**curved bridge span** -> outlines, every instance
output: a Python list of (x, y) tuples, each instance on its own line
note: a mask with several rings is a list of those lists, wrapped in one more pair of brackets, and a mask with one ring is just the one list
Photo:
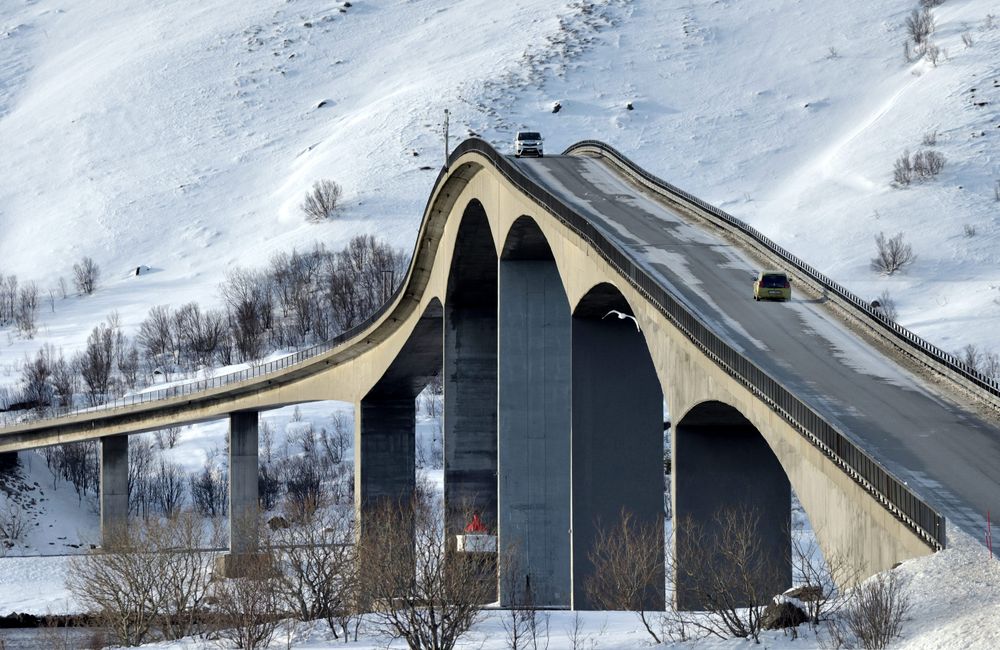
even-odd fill
[[(354, 402), (356, 491), (360, 516), (379, 500), (407, 498), (414, 490), (414, 398), (444, 365), (446, 526), (457, 533), (471, 509), (499, 532), (501, 546), (515, 548), (538, 605), (587, 607), (584, 585), (598, 522), (612, 522), (624, 507), (646, 524), (663, 521), (663, 403), (671, 415), (673, 520), (708, 524), (721, 510), (753, 509), (765, 546), (781, 569), (773, 587), (787, 583), (790, 488), (794, 488), (826, 553), (850, 558), (866, 575), (945, 546), (945, 518), (975, 533), (1000, 490), (1000, 431), (980, 407), (1000, 404), (1000, 388), (902, 329), (882, 321), (861, 301), (727, 215), (658, 180), (600, 142), (580, 142), (561, 156), (514, 161), (479, 140), (467, 140), (453, 153), (431, 192), (407, 277), (390, 302), (364, 325), (309, 353), (222, 380), (203, 382), (143, 401), (0, 428), (0, 452), (96, 438), (102, 441), (102, 525), (125, 520), (127, 502), (127, 434), (225, 417), (231, 420), (231, 507), (234, 514), (256, 507), (258, 411), (317, 399)], [(796, 298), (789, 304), (762, 304), (751, 300), (751, 273), (764, 266), (784, 266), (795, 276)], [(959, 398), (946, 398), (932, 390), (930, 378), (961, 390)], [(901, 366), (878, 351), (890, 348), (905, 361)], [(249, 550), (234, 534), (232, 553)]]

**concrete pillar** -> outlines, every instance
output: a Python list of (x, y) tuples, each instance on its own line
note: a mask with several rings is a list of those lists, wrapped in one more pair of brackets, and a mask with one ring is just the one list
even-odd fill
[(444, 491), (446, 514), (446, 529), (450, 544), (456, 534), (462, 533), (473, 510), (478, 511), (485, 525), (495, 532), (497, 521), (497, 320), (495, 298), (490, 308), (450, 306), (446, 309), (444, 352)]
[[(500, 264), (499, 286), (498, 469), (499, 542), (501, 551), (514, 551), (513, 557), (501, 557), (500, 603), (508, 605), (522, 597), (517, 591), (530, 584), (532, 601), (539, 606), (569, 607), (571, 599), (569, 515), (570, 493), (570, 309), (558, 272), (552, 260), (503, 260)], [(517, 578), (507, 583), (512, 572), (525, 578)]]
[[(722, 545), (733, 548), (732, 539), (726, 539), (720, 517), (736, 512), (740, 524), (746, 521), (748, 512), (757, 525), (753, 533), (759, 547), (756, 591), (763, 602), (791, 586), (790, 538), (790, 483), (778, 460), (756, 428), (732, 407), (715, 401), (698, 405), (675, 426), (672, 446), (675, 547), (676, 607), (683, 610), (703, 609), (710, 586), (686, 570), (708, 564), (713, 574), (733, 577), (731, 588), (739, 603), (748, 604), (752, 596), (736, 585), (737, 567), (714, 550)], [(703, 576), (705, 571), (699, 567), (696, 571)]]
[(574, 609), (597, 609), (586, 595), (586, 584), (593, 571), (590, 555), (599, 527), (609, 530), (620, 523), (623, 510), (629, 512), (633, 525), (658, 532), (661, 573), (645, 599), (645, 610), (663, 610), (665, 599), (663, 574), (663, 512), (664, 478), (662, 458), (663, 448), (663, 400), (662, 391), (644, 339), (632, 320), (612, 317), (606, 319), (573, 317), (572, 322), (572, 581)]
[(415, 486), (415, 399), (412, 394), (405, 393), (401, 395), (386, 395), (370, 394), (355, 405), (355, 496), (360, 525), (364, 526), (364, 514), (388, 502), (395, 504), (409, 504), (414, 494)]
[(106, 544), (111, 536), (123, 534), (126, 530), (129, 510), (128, 479), (128, 435), (100, 437), (100, 515), (102, 542)]
[(241, 574), (245, 561), (257, 558), (258, 540), (257, 518), (259, 513), (258, 494), (258, 411), (231, 412), (229, 432), (229, 553), (218, 557), (218, 570), (227, 577), (237, 577)]

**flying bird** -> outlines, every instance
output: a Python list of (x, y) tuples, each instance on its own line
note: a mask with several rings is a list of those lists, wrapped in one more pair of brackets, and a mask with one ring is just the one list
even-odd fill
[(628, 319), (632, 320), (635, 325), (638, 332), (641, 332), (637, 321), (635, 317), (617, 310), (609, 310), (602, 318), (602, 320), (613, 314), (617, 315), (618, 319)]

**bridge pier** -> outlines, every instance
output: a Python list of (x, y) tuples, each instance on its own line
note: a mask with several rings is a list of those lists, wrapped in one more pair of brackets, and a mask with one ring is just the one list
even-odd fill
[(606, 316), (612, 308), (629, 314), (627, 304), (599, 300), (591, 302), (587, 297), (578, 307), (572, 321), (572, 606), (576, 610), (600, 609), (587, 595), (587, 582), (594, 570), (590, 555), (600, 530), (610, 531), (621, 524), (623, 513), (630, 515), (630, 524), (641, 529), (658, 531), (660, 573), (654, 588), (644, 597), (644, 609), (663, 610), (665, 601), (663, 568), (663, 393), (643, 336), (633, 320)]
[(229, 552), (218, 558), (218, 570), (227, 577), (238, 577), (243, 571), (241, 566), (247, 559), (256, 557), (259, 545), (258, 516), (259, 512), (258, 495), (258, 427), (259, 415), (256, 410), (230, 413), (229, 442)]
[(113, 542), (116, 536), (122, 535), (126, 533), (129, 510), (128, 477), (128, 449), (129, 439), (127, 435), (100, 437), (100, 479), (99, 484), (100, 518), (102, 546)]
[(567, 607), (571, 605), (570, 546), (570, 463), (571, 333), (569, 304), (557, 269), (553, 261), (535, 257), (527, 259), (505, 259), (500, 262), (499, 287), (499, 331), (498, 420), (498, 470), (499, 540), (501, 555), (500, 601), (504, 606), (522, 602), (529, 587), (532, 603), (541, 606)]
[[(790, 483), (784, 470), (758, 429), (733, 407), (719, 402), (707, 402), (694, 407), (674, 428), (673, 451), (673, 476), (675, 568), (675, 606), (681, 610), (701, 610), (720, 581), (736, 600), (738, 606), (748, 605), (750, 600), (763, 602), (791, 587), (790, 526)], [(751, 543), (744, 567), (729, 554), (720, 553), (722, 548), (733, 550), (734, 542)], [(740, 582), (740, 571), (753, 573), (754, 586), (748, 590)]]
[(415, 397), (407, 393), (401, 395), (368, 395), (355, 405), (355, 440), (360, 442), (355, 447), (355, 492), (359, 515), (359, 525), (364, 526), (365, 515), (387, 506), (408, 506), (413, 499), (415, 488)]

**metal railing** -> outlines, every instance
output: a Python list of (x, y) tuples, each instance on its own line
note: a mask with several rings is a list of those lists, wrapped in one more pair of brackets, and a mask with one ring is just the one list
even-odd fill
[[(473, 153), (483, 156), (513, 185), (586, 241), (672, 323), (722, 369), (765, 402), (860, 485), (880, 501), (887, 510), (912, 529), (933, 549), (945, 547), (945, 519), (916, 495), (884, 467), (765, 372), (722, 340), (592, 224), (527, 176), (489, 144), (479, 139), (467, 139), (451, 153), (448, 167), (442, 169), (434, 186), (435, 190), (463, 155)], [(261, 377), (300, 364), (304, 366), (372, 326), (398, 299), (412, 279), (422, 238), (418, 238), (406, 277), (386, 303), (362, 323), (328, 341), (276, 360), (233, 373), (128, 397), (100, 407), (71, 409), (43, 418), (50, 419), (81, 412), (105, 413), (139, 404), (195, 394)], [(609, 146), (596, 141), (585, 141), (568, 148), (568, 154), (589, 148), (615, 157), (633, 173), (703, 210), (745, 229), (799, 269), (812, 269), (738, 220), (643, 171)], [(890, 326), (857, 297), (853, 300), (875, 319)], [(432, 190), (424, 214), (423, 233), (431, 214)], [(951, 357), (957, 369), (965, 366)], [(829, 281), (830, 290), (840, 286)], [(910, 333), (907, 340), (918, 338)]]

